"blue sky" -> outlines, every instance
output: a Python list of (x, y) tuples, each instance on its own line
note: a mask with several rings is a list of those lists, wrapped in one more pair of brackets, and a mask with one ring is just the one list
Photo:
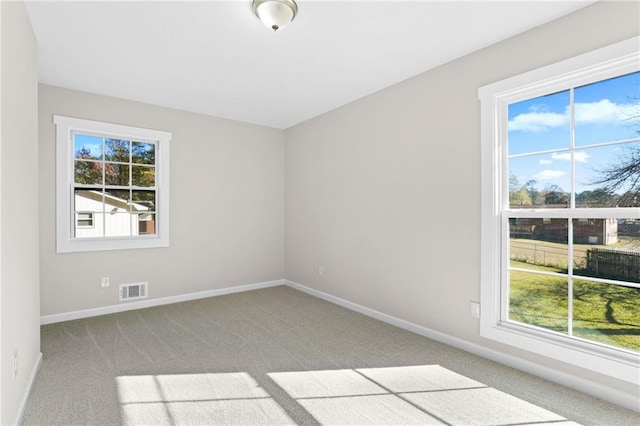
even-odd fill
[(81, 134), (74, 134), (74, 155), (84, 147), (90, 151), (92, 157), (96, 159), (102, 159), (102, 144), (103, 138), (101, 137), (87, 135)]
[[(77, 157), (79, 151), (83, 148), (89, 151), (94, 160), (102, 160), (103, 153), (102, 152), (103, 137), (76, 133), (74, 136), (74, 156)], [(141, 149), (149, 152), (153, 152), (155, 144), (151, 142), (141, 142), (133, 141), (134, 155), (134, 162), (140, 162), (135, 160), (136, 149)], [(109, 143), (107, 143), (106, 148), (107, 160), (109, 160)]]
[[(589, 183), (598, 176), (598, 170), (616, 165), (627, 148), (640, 148), (640, 142), (580, 149), (580, 147), (611, 141), (640, 138), (640, 72), (576, 88), (574, 92), (575, 102), (575, 137), (577, 149), (574, 154), (576, 169), (576, 192), (594, 189)], [(567, 91), (511, 104), (508, 111), (509, 127), (509, 155), (557, 149), (557, 152), (509, 159), (509, 173), (516, 176), (521, 186), (530, 180), (537, 180), (536, 187), (541, 190), (548, 185), (557, 185), (568, 192), (571, 188), (570, 152), (566, 150), (570, 147), (570, 95)]]

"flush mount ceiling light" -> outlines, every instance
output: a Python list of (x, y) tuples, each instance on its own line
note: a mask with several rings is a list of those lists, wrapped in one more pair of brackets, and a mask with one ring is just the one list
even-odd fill
[(297, 4), (292, 0), (253, 0), (252, 7), (255, 13), (258, 17), (266, 26), (274, 31), (277, 31), (287, 26), (296, 16), (298, 9)]

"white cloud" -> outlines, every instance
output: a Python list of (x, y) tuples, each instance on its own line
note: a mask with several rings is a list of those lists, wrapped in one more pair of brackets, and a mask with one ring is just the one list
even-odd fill
[(535, 175), (533, 176), (538, 180), (550, 180), (554, 179), (559, 178), (565, 175), (565, 172), (560, 170), (554, 170), (546, 169)]
[(569, 161), (571, 158), (571, 154), (569, 153), (554, 153), (550, 156), (555, 160), (562, 160)]
[[(598, 123), (610, 123), (633, 122), (640, 123), (640, 102), (623, 104), (617, 104), (606, 98), (596, 102), (582, 103), (574, 103), (576, 125)], [(570, 112), (568, 106), (563, 113), (551, 112), (547, 112), (537, 104), (529, 108), (529, 112), (523, 113), (518, 115), (509, 121), (508, 126), (509, 131), (540, 132), (546, 132), (553, 128), (563, 126), (569, 123)]]
[(539, 164), (544, 165), (552, 164), (553, 162), (553, 160), (547, 159), (540, 159), (539, 162)]
[(603, 99), (597, 102), (585, 103), (575, 103), (575, 116), (576, 124), (606, 123), (627, 121), (631, 120), (636, 121), (640, 120), (640, 103), (632, 104), (617, 104), (607, 99)]
[(565, 125), (568, 121), (568, 116), (564, 114), (549, 112), (541, 112), (534, 111), (518, 115), (508, 122), (508, 131), (521, 131), (538, 133), (537, 132), (547, 131), (553, 127), (559, 127)]
[[(574, 154), (574, 158), (576, 162), (582, 163), (586, 163), (590, 157), (588, 153), (584, 151), (575, 151)], [(551, 156), (553, 160), (558, 160), (571, 161), (571, 154), (567, 152), (568, 153), (553, 153)]]
[(586, 163), (590, 156), (587, 152), (583, 151), (575, 151), (574, 154), (574, 159), (576, 162), (585, 163)]

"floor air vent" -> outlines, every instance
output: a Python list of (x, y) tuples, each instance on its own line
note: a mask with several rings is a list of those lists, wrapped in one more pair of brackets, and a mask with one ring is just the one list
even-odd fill
[(140, 282), (142, 283), (122, 284), (119, 286), (120, 292), (120, 301), (125, 301), (139, 299), (147, 297), (147, 282)]

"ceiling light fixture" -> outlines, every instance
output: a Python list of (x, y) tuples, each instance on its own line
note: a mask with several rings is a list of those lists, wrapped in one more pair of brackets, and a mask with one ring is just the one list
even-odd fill
[(258, 17), (266, 26), (274, 31), (277, 31), (287, 26), (296, 16), (298, 9), (297, 5), (294, 0), (253, 0), (252, 7), (255, 13)]

